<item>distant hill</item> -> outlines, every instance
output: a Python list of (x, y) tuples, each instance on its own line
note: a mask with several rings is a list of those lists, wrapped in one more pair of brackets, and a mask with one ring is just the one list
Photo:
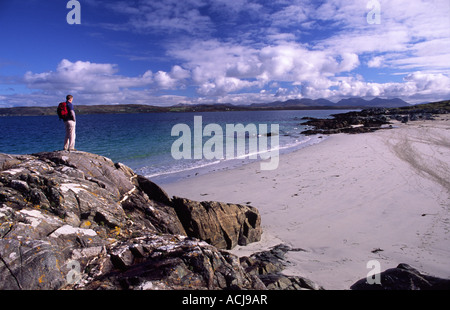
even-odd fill
[(379, 107), (392, 108), (397, 107), (408, 106), (408, 103), (398, 98), (390, 99), (375, 98), (371, 100), (366, 100), (362, 98), (358, 97), (352, 97), (354, 98), (343, 99), (336, 103), (334, 103), (326, 99), (309, 99), (305, 98), (301, 99), (293, 99), (281, 102), (280, 100), (275, 102), (258, 104), (254, 103), (250, 105), (253, 108), (317, 108), (321, 107), (332, 108), (356, 108)]
[(371, 100), (366, 100), (362, 98), (358, 97), (343, 99), (335, 104), (339, 106), (362, 107), (374, 107), (395, 108), (404, 106), (408, 106), (409, 104), (401, 99), (397, 98), (391, 99), (383, 99), (377, 97)]
[(336, 104), (326, 99), (313, 99), (304, 98), (300, 99), (292, 99), (285, 101), (277, 101), (269, 103), (254, 103), (249, 106), (255, 108), (289, 108), (318, 107), (322, 107), (335, 106)]
[[(135, 105), (131, 104), (129, 105), (75, 105), (75, 110), (77, 114), (113, 114), (136, 113), (142, 113), (165, 112), (167, 108), (148, 105)], [(4, 108), (0, 108), (0, 116), (33, 116), (52, 115), (56, 115), (56, 111), (57, 105), (50, 107), (22, 107)]]
[[(131, 104), (125, 105), (75, 105), (75, 110), (77, 114), (116, 114), (139, 113), (178, 112), (196, 112), (219, 111), (241, 111), (264, 110), (296, 110), (333, 109), (362, 109), (370, 107), (379, 107), (392, 108), (396, 107), (411, 106), (406, 102), (398, 98), (392, 99), (387, 99), (375, 98), (371, 100), (367, 100), (357, 97), (352, 98), (343, 99), (336, 103), (334, 103), (326, 99), (309, 99), (305, 98), (301, 99), (293, 99), (285, 101), (278, 101), (267, 103), (253, 103), (249, 105), (217, 104), (219, 103), (195, 105), (182, 104), (166, 107), (147, 105), (135, 105)], [(24, 107), (0, 108), (0, 116), (28, 116), (51, 115), (56, 115), (56, 103), (53, 107)]]

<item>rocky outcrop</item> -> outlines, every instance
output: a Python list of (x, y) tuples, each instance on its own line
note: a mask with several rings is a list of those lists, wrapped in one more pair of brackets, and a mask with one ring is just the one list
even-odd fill
[(368, 283), (366, 279), (361, 279), (351, 286), (351, 289), (356, 290), (450, 290), (450, 279), (439, 278), (424, 274), (407, 264), (402, 263), (395, 268), (388, 269), (377, 275), (379, 277), (379, 281), (372, 284)]
[(62, 151), (23, 155), (0, 154), (0, 289), (60, 289), (69, 286), (76, 288), (184, 288), (192, 287), (214, 289), (235, 287), (252, 288), (261, 285), (240, 266), (237, 258), (221, 250), (259, 240), (261, 235), (260, 215), (254, 207), (214, 202), (195, 202), (180, 198), (171, 199), (161, 188), (149, 180), (136, 174), (129, 168), (104, 157), (84, 152), (66, 152)]
[(289, 276), (282, 274), (282, 270), (288, 265), (284, 255), (289, 251), (297, 251), (288, 246), (281, 244), (267, 251), (256, 253), (248, 257), (239, 258), (225, 251), (216, 248), (203, 241), (182, 236), (156, 235), (149, 235), (124, 242), (111, 246), (107, 254), (101, 254), (89, 263), (86, 269), (90, 270), (84, 278), (76, 284), (68, 287), (81, 289), (227, 289), (272, 290), (319, 290), (324, 289), (308, 279), (297, 276)]
[(371, 132), (380, 129), (382, 125), (389, 124), (389, 118), (384, 115), (381, 111), (382, 109), (372, 109), (370, 110), (364, 110), (360, 112), (351, 112), (331, 115), (333, 116), (333, 118), (321, 119), (311, 118), (307, 118), (305, 123), (303, 125), (314, 127), (301, 133), (307, 135), (316, 134), (325, 134), (348, 133), (358, 133)]
[(110, 246), (107, 251), (97, 256), (87, 264), (85, 269), (90, 270), (81, 280), (73, 286), (66, 287), (80, 289), (178, 289), (266, 289), (259, 280), (247, 274), (240, 265), (237, 257), (200, 240), (178, 235), (150, 235), (130, 239)]
[(307, 121), (300, 124), (313, 127), (300, 133), (307, 135), (320, 134), (355, 133), (359, 133), (372, 132), (384, 128), (393, 128), (390, 125), (392, 120), (396, 120), (406, 124), (408, 121), (427, 120), (433, 120), (435, 114), (446, 114), (450, 112), (450, 101), (427, 104), (416, 107), (412, 106), (408, 107), (396, 108), (386, 109), (388, 108), (373, 108), (350, 112), (331, 115), (334, 118), (320, 119), (308, 117), (302, 119)]

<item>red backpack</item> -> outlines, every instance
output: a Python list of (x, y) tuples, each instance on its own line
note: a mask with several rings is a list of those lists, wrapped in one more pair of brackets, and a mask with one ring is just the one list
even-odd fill
[(69, 112), (67, 108), (67, 103), (65, 102), (60, 102), (57, 109), (57, 113), (60, 119), (65, 120), (68, 118)]

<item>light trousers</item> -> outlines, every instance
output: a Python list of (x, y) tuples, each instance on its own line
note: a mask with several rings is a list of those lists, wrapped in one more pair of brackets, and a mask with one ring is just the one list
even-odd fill
[(66, 135), (65, 136), (64, 146), (64, 150), (74, 150), (75, 148), (75, 141), (76, 135), (75, 131), (76, 123), (77, 122), (70, 120), (64, 122), (65, 126)]

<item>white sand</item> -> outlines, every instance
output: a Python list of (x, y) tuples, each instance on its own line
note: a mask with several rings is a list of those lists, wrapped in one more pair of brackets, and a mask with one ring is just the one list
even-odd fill
[(450, 120), (450, 116), (443, 115), (434, 121), (397, 124), (401, 128), (382, 130), (372, 133), (353, 135), (332, 135), (323, 142), (290, 154), (282, 155), (278, 169), (271, 171), (261, 171), (259, 163), (253, 163), (234, 170), (218, 172), (163, 186), (169, 195), (184, 197), (199, 201), (208, 200), (249, 204), (259, 209), (264, 232), (261, 242), (234, 249), (233, 253), (240, 255), (249, 255), (251, 251), (260, 251), (282, 242), (307, 251), (289, 252), (288, 257), (291, 264), (283, 273), (306, 277), (327, 289), (348, 289), (356, 281), (367, 276), (372, 267), (367, 267), (368, 261), (375, 259), (380, 262), (381, 270), (395, 267), (400, 263), (406, 263), (423, 272), (436, 276), (450, 278)]

